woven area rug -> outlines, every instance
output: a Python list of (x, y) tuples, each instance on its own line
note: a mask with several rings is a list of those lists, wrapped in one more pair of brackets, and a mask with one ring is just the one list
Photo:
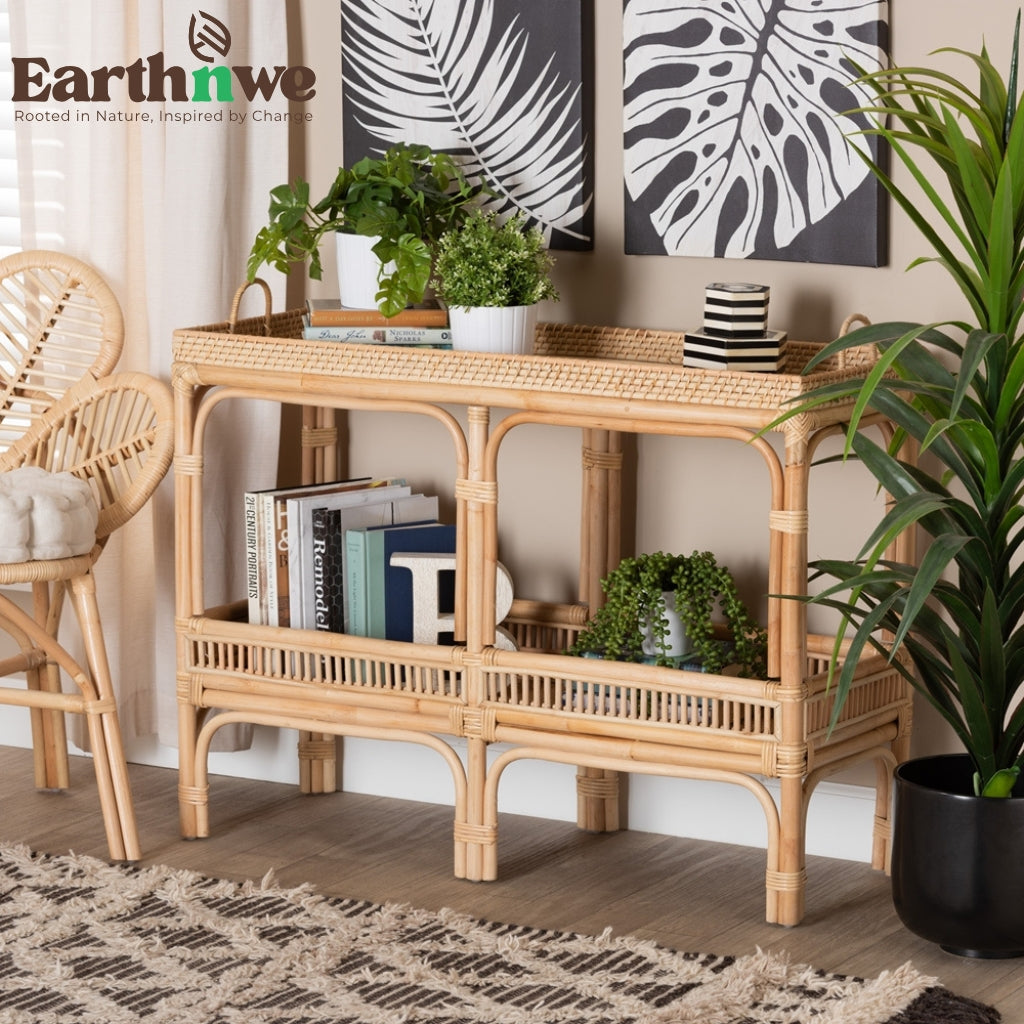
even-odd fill
[(311, 888), (280, 889), (270, 880), (237, 884), (170, 869), (111, 866), (94, 858), (40, 856), (21, 846), (0, 846), (0, 1020), (6, 1024), (122, 1024), (126, 1022), (209, 1024), (385, 1024), (683, 1024), (992, 1024), (1000, 1019), (995, 1010), (954, 995), (906, 965), (871, 980), (836, 976), (763, 953), (738, 958), (675, 952), (646, 941), (604, 934), (596, 938), (479, 921), (447, 910), (438, 913), (317, 895)]

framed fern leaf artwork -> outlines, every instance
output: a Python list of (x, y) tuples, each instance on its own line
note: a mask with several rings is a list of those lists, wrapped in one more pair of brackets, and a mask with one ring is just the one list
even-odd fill
[(885, 0), (623, 0), (625, 235), (627, 253), (767, 259), (868, 266), (886, 262), (886, 197), (856, 148), (877, 157), (877, 140), (863, 132), (870, 122), (852, 110), (871, 104), (871, 94), (856, 85), (857, 69), (874, 70), (885, 64), (888, 47), (888, 6)]
[(540, 226), (551, 249), (589, 249), (593, 248), (592, 0), (342, 0), (342, 128), (345, 166), (403, 140), (456, 155), (469, 176), (480, 176), (495, 192), (487, 206), (505, 213), (522, 211), (530, 224)]

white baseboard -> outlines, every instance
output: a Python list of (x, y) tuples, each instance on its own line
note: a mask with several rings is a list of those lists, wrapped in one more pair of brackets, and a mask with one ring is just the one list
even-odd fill
[[(633, 774), (628, 779), (626, 797), (628, 827), (634, 830), (765, 848), (767, 832), (762, 808), (751, 793), (737, 785)], [(451, 805), (454, 788), (448, 768), (437, 753), (416, 745), (354, 739), (344, 740), (341, 781), (345, 791)], [(819, 785), (812, 799), (808, 819), (807, 853), (869, 863), (875, 794), (867, 787), (825, 782)], [(536, 761), (517, 761), (504, 770), (499, 794), (499, 811), (572, 822), (576, 820), (575, 767)], [(297, 784), (296, 734), (291, 730), (256, 729), (254, 746), (247, 751), (211, 754), (210, 774)], [(129, 745), (128, 758), (134, 763), (177, 768), (177, 751), (147, 738)], [(28, 747), (28, 713), (25, 709), (0, 708), (0, 745)], [(767, 780), (766, 786), (777, 800), (778, 786), (774, 780)], [(506, 747), (497, 744), (492, 750), (495, 755)]]
[[(626, 802), (628, 826), (632, 830), (765, 848), (768, 836), (763, 810), (754, 795), (739, 785), (633, 774), (628, 777)], [(447, 768), (436, 755), (425, 749), (395, 744), (384, 754), (378, 742), (346, 740), (342, 776), (346, 791), (440, 803), (452, 803), (452, 786)], [(868, 787), (822, 782), (811, 799), (808, 821), (807, 854), (871, 863), (874, 791)], [(499, 793), (499, 811), (573, 822), (577, 821), (575, 767), (525, 759), (513, 763), (503, 772)], [(765, 780), (766, 789), (778, 800), (778, 782)], [(493, 757), (507, 747), (497, 744), (490, 749)]]

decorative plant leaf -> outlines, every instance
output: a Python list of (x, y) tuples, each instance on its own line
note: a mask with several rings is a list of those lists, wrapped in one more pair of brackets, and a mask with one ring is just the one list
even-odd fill
[(529, 223), (538, 225), (550, 243), (553, 230), (583, 241), (584, 216), (591, 202), (583, 175), (585, 148), (578, 140), (578, 90), (552, 69), (552, 54), (544, 54), (539, 75), (532, 72), (528, 56), (545, 41), (531, 39), (514, 16), (505, 25), (497, 24), (495, 0), (348, 0), (343, 6), (343, 84), (347, 102), (357, 108), (359, 125), (387, 146), (399, 141), (417, 142), (459, 156), (467, 176), (480, 175), (496, 192), (486, 207), (504, 212), (522, 211)]
[[(226, 57), (231, 47), (231, 35), (226, 25), (220, 20), (204, 11), (198, 11), (201, 23), (194, 13), (190, 21), (189, 40), (190, 49), (197, 58), (208, 63), (213, 63), (216, 59), (214, 55)], [(207, 50), (213, 51), (212, 55)]]
[(870, 93), (851, 88), (851, 60), (868, 71), (880, 67), (874, 6), (827, 0), (819, 4), (785, 0), (626, 0), (624, 17), (626, 184), (630, 197), (646, 211), (668, 254), (747, 257), (760, 245), (780, 249), (851, 196), (869, 172), (848, 136), (866, 126), (862, 116), (842, 114), (866, 103)]

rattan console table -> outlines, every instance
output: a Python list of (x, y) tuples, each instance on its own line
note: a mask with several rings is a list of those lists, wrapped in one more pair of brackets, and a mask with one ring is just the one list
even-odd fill
[[(175, 331), (177, 611), (181, 829), (187, 838), (209, 834), (207, 754), (217, 728), (238, 721), (295, 728), (313, 738), (343, 735), (409, 741), (435, 750), (449, 766), (454, 788), (454, 868), (456, 876), (481, 881), (498, 877), (497, 792), (503, 769), (523, 757), (577, 765), (580, 825), (593, 829), (617, 829), (619, 771), (734, 782), (756, 795), (767, 820), (766, 919), (794, 925), (804, 916), (806, 812), (812, 790), (823, 777), (866, 759), (878, 763), (873, 863), (884, 868), (888, 853), (891, 768), (909, 752), (910, 695), (899, 674), (877, 656), (864, 660), (838, 725), (830, 732), (825, 669), (833, 640), (807, 633), (805, 605), (795, 600), (769, 602), (769, 681), (569, 657), (562, 654), (600, 596), (599, 579), (616, 561), (622, 432), (735, 439), (761, 454), (769, 481), (767, 594), (800, 594), (807, 586), (808, 466), (820, 439), (838, 430), (849, 409), (835, 405), (785, 424), (783, 458), (760, 432), (796, 394), (838, 376), (863, 373), (863, 365), (830, 366), (806, 378), (798, 373), (815, 347), (790, 342), (785, 373), (757, 374), (686, 369), (681, 365), (682, 335), (669, 332), (552, 324), (539, 325), (535, 355), (523, 357), (301, 341), (301, 310), (261, 318)], [(203, 597), (203, 439), (217, 405), (233, 398), (268, 400), (316, 408), (414, 412), (441, 422), (451, 440), (457, 514), (456, 645), (445, 648), (247, 624), (244, 601), (209, 609)], [(505, 438), (521, 424), (574, 427), (582, 431), (584, 482), (579, 603), (565, 606), (517, 599), (508, 624), (520, 645), (515, 652), (494, 647), (494, 604), (497, 552), (498, 452)], [(312, 423), (313, 445), (331, 444), (330, 432)], [(446, 739), (465, 737), (464, 760)], [(778, 806), (763, 781), (779, 779)], [(504, 748), (488, 765), (487, 747), (496, 742)]]

